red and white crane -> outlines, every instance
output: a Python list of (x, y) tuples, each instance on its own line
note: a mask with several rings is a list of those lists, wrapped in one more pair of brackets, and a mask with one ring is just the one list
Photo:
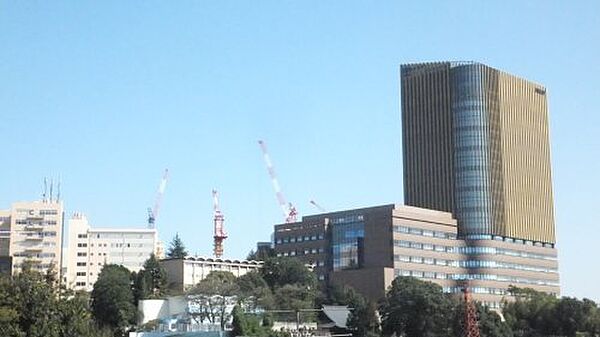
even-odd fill
[(286, 223), (292, 223), (297, 221), (297, 211), (293, 204), (287, 202), (282, 192), (276, 176), (275, 171), (268, 153), (266, 145), (264, 141), (260, 140), (258, 142), (260, 146), (267, 167), (268, 173), (271, 179), (274, 188), (278, 203), (282, 210), (284, 217)]
[(212, 190), (214, 213), (214, 256), (219, 259), (223, 254), (223, 241), (227, 238), (227, 234), (225, 233), (223, 224), (224, 222), (224, 216), (219, 207), (218, 194), (217, 190)]
[(159, 212), (167, 182), (168, 178), (168, 169), (165, 169), (156, 195), (155, 203), (153, 208), (148, 208), (148, 228), (153, 229), (155, 228), (155, 222)]

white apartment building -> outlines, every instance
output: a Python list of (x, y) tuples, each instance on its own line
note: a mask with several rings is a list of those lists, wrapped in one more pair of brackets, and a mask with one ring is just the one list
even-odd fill
[(45, 199), (39, 201), (14, 203), (9, 210), (0, 210), (0, 271), (14, 273), (19, 271), (25, 261), (29, 261), (34, 269), (45, 273), (51, 266), (60, 278), (62, 253), (63, 209), (62, 202), (54, 200)]
[(142, 268), (144, 263), (152, 253), (159, 255), (162, 246), (159, 242), (156, 229), (116, 228), (92, 228), (84, 214), (76, 212), (69, 221), (68, 252), (66, 283), (68, 287), (78, 290), (91, 291), (104, 264), (116, 264), (121, 265), (132, 271), (138, 272)]

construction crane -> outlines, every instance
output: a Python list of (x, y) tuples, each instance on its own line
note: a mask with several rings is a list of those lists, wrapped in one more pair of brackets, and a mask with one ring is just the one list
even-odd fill
[(219, 207), (218, 194), (217, 190), (212, 190), (214, 213), (214, 256), (219, 259), (223, 254), (223, 241), (227, 238), (227, 234), (225, 233), (223, 224), (224, 222), (224, 217)]
[(158, 189), (155, 201), (154, 208), (147, 208), (148, 214), (148, 228), (153, 229), (155, 228), (155, 223), (162, 201), (168, 178), (168, 169), (165, 169)]
[(326, 209), (317, 203), (313, 200), (310, 200), (310, 204), (311, 204), (320, 211), (322, 212), (326, 212)]
[(297, 221), (297, 211), (293, 204), (287, 202), (282, 192), (276, 176), (275, 171), (268, 153), (266, 145), (264, 141), (260, 140), (258, 142), (260, 146), (267, 167), (268, 173), (271, 179), (276, 195), (278, 203), (282, 210), (284, 217), (286, 223), (292, 223)]

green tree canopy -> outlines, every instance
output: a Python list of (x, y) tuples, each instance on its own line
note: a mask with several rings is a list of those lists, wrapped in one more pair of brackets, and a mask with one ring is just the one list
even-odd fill
[(177, 233), (171, 242), (166, 255), (168, 259), (169, 258), (175, 258), (179, 259), (180, 258), (182, 259), (187, 257), (188, 253), (182, 241)]
[(443, 293), (441, 286), (430, 282), (425, 282), (412, 277), (404, 277), (400, 276), (394, 280), (380, 308), (383, 334), (390, 336), (394, 333), (398, 336), (414, 337), (437, 336), (451, 336), (451, 321), (454, 316), (454, 304), (450, 296)]
[(129, 270), (123, 266), (110, 264), (103, 267), (94, 286), (91, 296), (91, 304), (93, 316), (99, 324), (110, 328), (118, 333), (122, 333), (126, 331), (129, 326), (134, 325), (137, 311), (133, 302), (134, 297), (131, 285), (131, 279)]
[(574, 337), (580, 334), (595, 336), (600, 335), (600, 310), (595, 302), (587, 299), (581, 300), (569, 297), (557, 298), (549, 294), (538, 292), (532, 289), (524, 289), (512, 287), (510, 291), (516, 297), (515, 301), (508, 301), (504, 303), (503, 314), (507, 323), (517, 337), (535, 337), (548, 335)]
[(138, 274), (133, 273), (132, 278), (134, 282), (134, 295), (136, 304), (140, 299), (159, 298), (165, 296), (167, 285), (167, 277), (165, 269), (160, 264), (158, 260), (154, 254), (151, 254), (149, 258), (145, 262), (142, 270)]
[(315, 274), (308, 269), (299, 259), (276, 257), (274, 258), (269, 258), (265, 260), (261, 273), (264, 279), (271, 288), (273, 289), (287, 285), (299, 284), (314, 288), (316, 287), (317, 283)]
[(199, 311), (191, 314), (201, 321), (206, 320), (214, 324), (219, 323), (222, 331), (230, 317), (230, 313), (227, 312), (227, 307), (237, 301), (237, 296), (239, 293), (239, 287), (236, 281), (236, 277), (231, 272), (221, 271), (213, 271), (207, 275), (207, 277), (199, 282), (196, 286), (189, 291), (187, 296), (189, 300), (195, 304)]
[(239, 288), (239, 299), (252, 307), (259, 307), (265, 309), (274, 309), (274, 302), (273, 295), (271, 290), (259, 271), (254, 270), (243, 275), (237, 278), (236, 282)]

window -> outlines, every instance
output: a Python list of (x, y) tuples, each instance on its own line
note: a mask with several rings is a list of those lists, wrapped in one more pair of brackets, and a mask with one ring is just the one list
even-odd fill
[(77, 252), (77, 256), (79, 257), (83, 257), (87, 256), (87, 253), (85, 252)]
[(77, 247), (83, 248), (81, 247), (87, 247), (87, 243), (79, 243), (78, 242)]
[(86, 282), (76, 282), (76, 286), (85, 286), (86, 284)]
[(76, 276), (86, 276), (86, 272), (78, 272), (77, 271)]
[(77, 262), (77, 266), (86, 266), (86, 262)]
[(78, 238), (87, 238), (87, 234), (78, 234)]

